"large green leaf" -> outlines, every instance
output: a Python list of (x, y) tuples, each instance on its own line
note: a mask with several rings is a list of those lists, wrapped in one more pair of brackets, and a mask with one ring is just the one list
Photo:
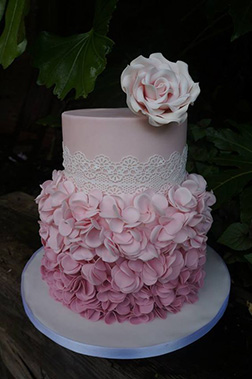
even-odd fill
[[(217, 198), (217, 202), (216, 207), (220, 206), (223, 202), (230, 200), (234, 196), (240, 193), (248, 182), (252, 180), (252, 149), (251, 128), (243, 126), (239, 127), (236, 125), (238, 132), (235, 132), (229, 129), (221, 129), (217, 130), (212, 128), (206, 128), (207, 139), (211, 141), (219, 151), (219, 153), (208, 160), (213, 163), (219, 168), (220, 172), (207, 178), (210, 186), (213, 188)], [(220, 166), (237, 167), (237, 169), (229, 170), (224, 170)]]
[(252, 240), (249, 236), (249, 229), (248, 225), (239, 223), (233, 223), (227, 228), (219, 239), (218, 242), (229, 247), (234, 250), (243, 251), (241, 250), (246, 250), (252, 247)]
[(240, 212), (241, 217), (241, 221), (250, 225), (252, 220), (252, 186), (251, 186), (247, 188), (241, 193), (240, 200), (240, 208), (241, 214)]
[(252, 253), (244, 255), (244, 257), (251, 265), (252, 263)]
[(225, 166), (231, 166), (244, 168), (245, 170), (252, 166), (252, 156), (251, 159), (242, 157), (242, 156), (231, 154), (221, 154), (217, 157), (215, 157), (211, 160), (218, 165)]
[(25, 36), (24, 18), (28, 10), (29, 0), (9, 0), (7, 6), (5, 17), (5, 26), (2, 34), (0, 38), (0, 64), (6, 69), (13, 61), (17, 57), (23, 53), (26, 47), (27, 43)]
[(96, 77), (104, 70), (106, 63), (105, 55), (109, 52), (112, 47), (113, 43), (110, 39), (91, 30), (90, 32), (63, 38), (58, 36), (53, 35), (46, 32), (41, 33), (34, 50), (35, 57), (34, 61), (34, 65), (40, 69), (38, 80), (38, 84), (44, 84), (48, 88), (55, 85), (53, 92), (62, 100), (73, 88), (76, 90), (75, 99), (82, 96), (86, 97), (94, 88)]
[(6, 3), (7, 0), (0, 0), (0, 22), (4, 14)]
[(105, 36), (108, 29), (108, 24), (117, 1), (115, 0), (97, 0), (96, 5), (93, 28), (89, 32), (67, 37), (62, 37), (43, 32), (38, 39), (33, 51), (34, 57), (34, 64), (39, 70), (38, 84), (44, 84), (47, 88), (54, 86), (54, 92), (61, 100), (73, 89), (75, 89), (75, 98), (86, 97), (94, 89), (96, 78), (104, 69), (106, 65), (106, 56), (110, 51), (113, 45), (113, 41)]
[(209, 188), (213, 189), (217, 199), (216, 207), (219, 207), (223, 203), (229, 200), (241, 192), (247, 183), (252, 180), (252, 166), (250, 169), (244, 170), (243, 169), (229, 170), (222, 172), (218, 174), (212, 175), (207, 178), (208, 182)]
[(251, 0), (231, 0), (230, 2), (230, 6), (229, 13), (231, 16), (233, 21), (234, 27), (233, 36), (232, 34), (231, 41), (232, 41), (252, 30), (252, 4)]
[(96, 32), (103, 35), (106, 35), (108, 31), (110, 19), (111, 19), (113, 11), (115, 10), (116, 6), (118, 0), (96, 0), (95, 14), (94, 16), (93, 27)]
[(206, 132), (208, 137), (214, 144), (218, 149), (222, 150), (231, 151), (235, 151), (244, 156), (248, 156), (252, 159), (252, 151), (251, 134), (246, 130), (242, 128), (241, 133), (236, 133), (229, 129), (221, 129), (217, 130), (213, 128), (208, 128)]

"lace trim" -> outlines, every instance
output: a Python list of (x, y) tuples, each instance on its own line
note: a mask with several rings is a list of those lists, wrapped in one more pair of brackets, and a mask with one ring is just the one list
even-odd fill
[(94, 189), (99, 189), (108, 194), (120, 194), (124, 193), (128, 194), (137, 193), (150, 189), (154, 190), (155, 192), (166, 193), (170, 186), (174, 184), (181, 184), (185, 177), (186, 173), (187, 151), (187, 146), (184, 147), (182, 154), (176, 151), (172, 153), (168, 159), (164, 159), (161, 155), (153, 155), (145, 162), (140, 162), (135, 156), (127, 156), (122, 158), (120, 162), (112, 162), (109, 157), (100, 154), (93, 159), (88, 159), (85, 154), (79, 151), (71, 154), (68, 148), (63, 145), (63, 165), (65, 169), (64, 174), (74, 182), (78, 189), (87, 193)]

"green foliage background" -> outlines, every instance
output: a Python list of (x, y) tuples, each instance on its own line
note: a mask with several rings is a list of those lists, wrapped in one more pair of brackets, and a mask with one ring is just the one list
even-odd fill
[(61, 100), (57, 111), (39, 120), (39, 124), (55, 126), (60, 125), (59, 116), (63, 110), (76, 108), (125, 106), (125, 99), (120, 87), (120, 75), (125, 66), (134, 58), (141, 54), (146, 56), (159, 50), (170, 60), (183, 60), (189, 63), (190, 72), (195, 81), (200, 81), (202, 92), (200, 98), (190, 112), (188, 139), (189, 149), (188, 170), (203, 174), (216, 195), (218, 201), (213, 212), (214, 222), (208, 241), (222, 253), (238, 281), (247, 286), (252, 286), (252, 135), (251, 88), (252, 4), (251, 0), (202, 0), (173, 2), (167, 1), (168, 11), (164, 11), (162, 1), (149, 2), (128, 0), (99, 0), (92, 2), (73, 0), (71, 4), (65, 1), (45, 0), (30, 1), (26, 0), (0, 0), (1, 35), (0, 40), (0, 63), (5, 70), (23, 53), (31, 55), (32, 66), (36, 67), (37, 83), (45, 86)]

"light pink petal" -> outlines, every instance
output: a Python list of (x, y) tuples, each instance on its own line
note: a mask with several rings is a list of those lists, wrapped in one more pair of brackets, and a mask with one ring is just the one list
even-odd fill
[(136, 208), (132, 207), (126, 207), (122, 212), (122, 217), (125, 222), (129, 224), (133, 224), (137, 222), (139, 220), (140, 214), (138, 210)]

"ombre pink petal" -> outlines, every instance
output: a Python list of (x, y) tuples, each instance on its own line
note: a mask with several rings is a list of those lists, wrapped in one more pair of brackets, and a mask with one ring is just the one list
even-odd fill
[(123, 231), (124, 226), (124, 222), (121, 220), (117, 218), (114, 218), (109, 221), (109, 226), (111, 231), (117, 233), (122, 233)]
[(63, 193), (59, 191), (56, 192), (51, 195), (51, 205), (53, 208), (61, 206), (63, 202), (67, 197), (67, 194)]
[(207, 184), (205, 180), (201, 175), (195, 174), (190, 174), (187, 176), (187, 180), (191, 180), (195, 182), (198, 188), (194, 189), (193, 193), (197, 195), (202, 194), (206, 189), (206, 184)]
[(85, 260), (87, 261), (92, 260), (95, 255), (95, 252), (93, 250), (85, 248), (86, 247), (79, 246), (71, 255), (74, 260), (78, 261)]
[(83, 301), (76, 298), (74, 298), (70, 304), (70, 308), (73, 312), (78, 313), (80, 313), (86, 310), (87, 308), (87, 306)]
[(186, 241), (189, 237), (188, 234), (188, 230), (185, 228), (179, 231), (178, 232), (174, 237), (173, 241), (176, 243), (182, 243)]
[(120, 304), (125, 301), (125, 299), (126, 295), (123, 293), (111, 290), (112, 291), (108, 291), (108, 297), (109, 301), (114, 302), (112, 303)]
[(140, 213), (139, 212), (136, 208), (132, 207), (126, 207), (122, 212), (122, 219), (123, 219), (125, 223), (130, 224), (134, 224), (138, 221), (140, 217)]
[(74, 221), (75, 220), (71, 219), (66, 220), (62, 219), (59, 224), (59, 233), (63, 236), (67, 236), (72, 232), (74, 225)]
[(151, 301), (149, 301), (144, 304), (139, 304), (139, 308), (141, 313), (144, 314), (148, 314), (153, 310), (154, 304), (153, 300)]
[(94, 321), (98, 321), (101, 317), (101, 312), (99, 311), (97, 311), (93, 309), (88, 309), (86, 310), (82, 312), (81, 311), (81, 316), (87, 318), (89, 320)]
[(143, 214), (147, 213), (149, 208), (151, 204), (150, 196), (146, 193), (142, 192), (144, 193), (142, 193), (138, 195), (134, 198), (134, 204), (135, 208), (139, 210), (141, 214)]
[(129, 320), (131, 324), (136, 325), (138, 325), (142, 323), (146, 323), (150, 320), (149, 319), (148, 315), (144, 314), (138, 317), (132, 316), (130, 316)]
[(156, 317), (158, 317), (162, 319), (166, 319), (167, 317), (167, 311), (163, 310), (165, 309), (155, 307), (154, 311), (152, 312), (154, 313)]
[(99, 203), (102, 201), (103, 197), (102, 191), (97, 189), (94, 189), (90, 191), (89, 196), (89, 203), (91, 207), (96, 207), (94, 208), (98, 207)]
[(85, 264), (83, 265), (81, 271), (84, 278), (94, 285), (98, 285), (103, 283), (107, 278), (106, 268), (105, 264), (101, 261), (100, 261), (96, 263), (91, 263)]
[(72, 300), (75, 295), (72, 293), (65, 291), (62, 294), (62, 300), (64, 304), (70, 304)]
[(47, 246), (52, 249), (55, 253), (59, 253), (62, 247), (63, 241), (63, 237), (59, 234), (58, 229), (52, 226), (51, 226), (49, 230), (49, 237), (47, 240)]
[(192, 249), (188, 251), (185, 256), (185, 264), (188, 268), (192, 269), (196, 269), (198, 266), (198, 259), (199, 261), (198, 253), (196, 249)]
[(133, 271), (140, 274), (142, 272), (143, 268), (143, 262), (140, 260), (130, 260), (128, 263), (129, 268)]
[(182, 186), (186, 188), (193, 194), (197, 194), (198, 186), (198, 185), (194, 180), (190, 179), (186, 179), (182, 184)]
[(95, 229), (97, 228), (91, 228), (87, 233), (85, 237), (85, 243), (91, 248), (96, 248), (102, 245), (104, 238), (100, 230)]
[(105, 323), (109, 325), (117, 321), (118, 321), (117, 318), (117, 317), (116, 313), (112, 311), (112, 312), (107, 313), (104, 318)]
[(105, 195), (101, 201), (100, 204), (100, 217), (105, 218), (118, 218), (119, 215), (120, 217), (120, 210), (124, 208), (124, 203), (123, 199), (118, 196), (115, 196)]
[(96, 293), (95, 287), (91, 283), (86, 280), (81, 279), (80, 285), (76, 292), (76, 297), (81, 300), (85, 301), (91, 299), (95, 297)]
[(198, 297), (197, 294), (195, 294), (189, 293), (186, 298), (186, 300), (189, 304), (193, 304), (198, 301)]
[(164, 266), (164, 262), (160, 262), (162, 261), (158, 259), (153, 259), (149, 261), (144, 263), (144, 264), (141, 276), (143, 281), (146, 285), (151, 285), (155, 284), (159, 277), (161, 277), (163, 274), (165, 269)]
[(158, 194), (153, 195), (151, 199), (151, 201), (154, 207), (159, 214), (164, 214), (164, 212), (168, 206), (168, 201), (166, 197), (164, 195), (160, 194), (156, 193)]
[(114, 304), (109, 301), (106, 301), (101, 303), (101, 307), (103, 312), (106, 313), (110, 311), (113, 311), (115, 309), (116, 305), (117, 304)]
[(130, 293), (138, 291), (142, 286), (142, 282), (136, 273), (129, 268), (128, 263), (125, 259), (121, 264), (114, 266), (111, 271), (112, 280), (111, 283), (113, 289), (118, 290), (119, 290), (124, 293)]
[[(67, 194), (71, 194), (75, 191), (75, 187), (73, 182), (70, 180), (66, 180), (62, 186), (63, 186)], [(59, 184), (59, 189), (61, 189), (61, 184)]]
[(55, 225), (57, 225), (58, 226), (62, 220), (63, 218), (63, 212), (62, 208), (56, 208), (53, 214), (53, 218)]
[(116, 309), (115, 309), (118, 314), (121, 315), (128, 315), (131, 311), (130, 302), (127, 300), (126, 300), (121, 303), (117, 305)]
[(180, 278), (180, 282), (183, 284), (185, 284), (188, 280), (190, 277), (190, 271), (186, 269), (184, 269), (182, 273), (181, 271), (179, 278)]
[(62, 258), (60, 263), (63, 269), (64, 273), (69, 274), (74, 274), (80, 271), (81, 267), (81, 265), (73, 259), (71, 257), (68, 253), (67, 255), (66, 255)]
[(96, 254), (105, 262), (109, 262), (111, 263), (116, 261), (119, 257), (119, 255), (112, 249), (108, 248), (104, 245), (101, 245), (95, 249)]
[(174, 194), (174, 200), (183, 206), (184, 206), (188, 204), (192, 201), (192, 195), (190, 191), (186, 188), (181, 187), (176, 190)]
[(140, 259), (145, 262), (149, 261), (160, 256), (159, 255), (158, 249), (156, 249), (154, 245), (150, 243), (148, 243), (146, 247), (143, 249), (139, 255), (139, 259)]
[(78, 193), (73, 193), (69, 199), (69, 203), (70, 207), (77, 206), (82, 206), (82, 205), (87, 203), (88, 199), (87, 195), (83, 192), (76, 192)]

